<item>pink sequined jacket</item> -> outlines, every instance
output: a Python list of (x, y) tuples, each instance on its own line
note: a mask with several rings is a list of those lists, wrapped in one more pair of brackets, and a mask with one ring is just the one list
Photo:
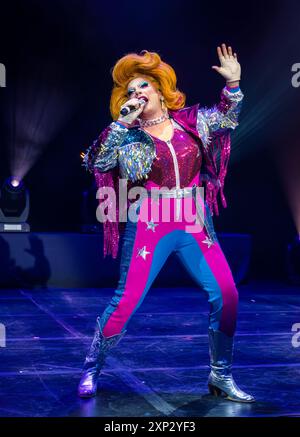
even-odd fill
[[(238, 124), (238, 119), (243, 98), (243, 94), (239, 87), (233, 88), (226, 87), (222, 89), (220, 103), (210, 108), (202, 107), (198, 104), (175, 111), (169, 111), (170, 117), (197, 142), (202, 157), (201, 176), (200, 184), (205, 186), (205, 200), (211, 214), (219, 214), (217, 196), (219, 192), (223, 207), (227, 207), (224, 192), (224, 183), (229, 159), (231, 142), (230, 133)], [(152, 136), (141, 129), (138, 120), (127, 129), (116, 122), (112, 122), (99, 136), (87, 150), (83, 159), (83, 165), (95, 175), (97, 187), (110, 187), (114, 188), (118, 198), (119, 178), (127, 179), (131, 187), (136, 184), (145, 185), (157, 156), (156, 144)], [(107, 221), (103, 223), (104, 228), (104, 256), (111, 254), (116, 259), (119, 242), (119, 236), (118, 207), (117, 210), (117, 222)]]

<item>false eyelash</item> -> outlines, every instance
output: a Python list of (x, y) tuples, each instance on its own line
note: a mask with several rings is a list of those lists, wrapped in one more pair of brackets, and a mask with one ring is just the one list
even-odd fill
[[(149, 83), (145, 81), (146, 82), (142, 82), (140, 86), (140, 87), (144, 87), (143, 88), (148, 86), (149, 84)], [(132, 94), (135, 90), (131, 89), (130, 88), (127, 92), (127, 96), (128, 95)]]

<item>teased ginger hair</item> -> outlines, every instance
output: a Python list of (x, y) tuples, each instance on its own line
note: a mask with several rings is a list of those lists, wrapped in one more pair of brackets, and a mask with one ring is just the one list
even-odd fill
[(121, 106), (128, 100), (127, 89), (129, 82), (138, 77), (143, 77), (151, 81), (155, 88), (161, 92), (164, 97), (164, 103), (168, 109), (175, 110), (182, 108), (185, 104), (186, 95), (176, 88), (177, 79), (174, 69), (168, 64), (162, 61), (160, 57), (157, 53), (144, 50), (140, 54), (132, 53), (126, 55), (117, 61), (112, 70), (112, 74), (114, 85), (112, 91), (110, 102), (110, 111), (113, 119), (116, 120), (119, 116)]

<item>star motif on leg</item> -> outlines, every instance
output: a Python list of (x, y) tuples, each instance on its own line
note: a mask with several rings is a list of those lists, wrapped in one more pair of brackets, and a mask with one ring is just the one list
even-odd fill
[(146, 256), (151, 253), (152, 252), (150, 252), (146, 250), (146, 246), (145, 245), (142, 249), (138, 249), (138, 252), (137, 257), (140, 256), (145, 260), (146, 260)]
[(203, 243), (207, 244), (208, 248), (212, 247), (210, 246), (214, 244), (213, 241), (206, 236), (205, 240), (202, 240)]
[(147, 226), (146, 230), (147, 230), (151, 229), (154, 233), (155, 231), (155, 227), (159, 225), (157, 224), (155, 224), (152, 220), (148, 222), (147, 221)]

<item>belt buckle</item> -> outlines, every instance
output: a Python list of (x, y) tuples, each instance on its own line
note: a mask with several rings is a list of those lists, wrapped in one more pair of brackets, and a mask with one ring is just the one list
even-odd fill
[(181, 188), (176, 188), (175, 191), (175, 196), (178, 200), (178, 198), (182, 198), (183, 193)]

